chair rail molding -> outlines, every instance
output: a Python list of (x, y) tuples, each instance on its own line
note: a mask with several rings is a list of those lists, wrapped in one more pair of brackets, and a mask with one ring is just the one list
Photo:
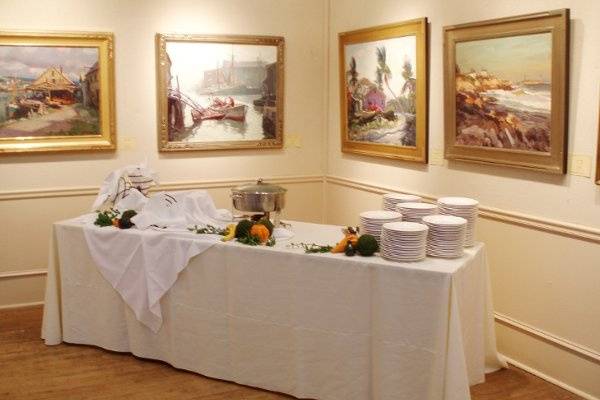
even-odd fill
[[(66, 187), (35, 189), (0, 191), (0, 201), (18, 200), (48, 198), (86, 196), (93, 196), (97, 194), (100, 188), (97, 186), (81, 186), (77, 187)], [(256, 177), (252, 178), (231, 178), (214, 180), (196, 181), (168, 182), (160, 184), (152, 188), (151, 191), (176, 190), (204, 189), (227, 188), (250, 182), (256, 181)], [(294, 175), (292, 176), (280, 176), (264, 177), (265, 180), (273, 183), (284, 184), (323, 183), (323, 175)]]
[[(483, 218), (545, 232), (576, 239), (600, 244), (600, 229), (596, 228), (528, 215), (481, 205), (479, 207), (479, 216)], [(428, 194), (404, 190), (398, 187), (374, 184), (352, 179), (337, 176), (327, 175), (324, 179), (324, 183), (329, 183), (377, 194), (383, 194), (389, 192), (397, 192), (421, 196), (426, 201), (433, 202), (437, 200), (435, 196)]]
[(37, 269), (20, 270), (16, 270), (0, 271), (0, 280), (7, 279), (19, 278), (36, 276), (45, 275), (47, 274), (47, 268), (35, 268)]
[(600, 352), (585, 346), (573, 342), (569, 340), (550, 333), (538, 328), (517, 320), (499, 312), (494, 312), (494, 317), (496, 322), (523, 333), (543, 341), (552, 345), (560, 347), (576, 355), (587, 359), (590, 361), (600, 365)]

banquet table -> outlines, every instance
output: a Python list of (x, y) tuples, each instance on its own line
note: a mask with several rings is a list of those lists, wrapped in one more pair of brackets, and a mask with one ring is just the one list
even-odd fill
[[(75, 219), (54, 224), (51, 241), (42, 336), (48, 346), (64, 342), (91, 345), (118, 352), (129, 352), (144, 358), (162, 360), (176, 367), (216, 378), (310, 399), (329, 400), (379, 399), (460, 400), (470, 399), (469, 386), (483, 382), (485, 372), (501, 368), (504, 364), (497, 354), (485, 247), (481, 242), (466, 250), (463, 257), (456, 259), (428, 258), (420, 262), (396, 263), (377, 257), (347, 257), (343, 254), (305, 254), (303, 250), (289, 246), (291, 242), (333, 244), (342, 238), (340, 227), (291, 221), (292, 239), (278, 242), (274, 247), (244, 245), (233, 242), (219, 242), (192, 258), (160, 300), (163, 324), (156, 333), (140, 322), (119, 294), (103, 276), (91, 257), (81, 220)], [(203, 240), (202, 234), (179, 234), (180, 240)], [(127, 235), (144, 235), (149, 233), (132, 229)], [(161, 268), (172, 268), (167, 261)]]

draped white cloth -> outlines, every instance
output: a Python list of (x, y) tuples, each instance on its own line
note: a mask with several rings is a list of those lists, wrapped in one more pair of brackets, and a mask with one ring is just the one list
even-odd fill
[(137, 319), (154, 332), (158, 331), (162, 324), (162, 316), (160, 302), (161, 297), (170, 289), (177, 279), (178, 274), (186, 267), (191, 258), (205, 251), (221, 240), (219, 235), (199, 235), (193, 238), (191, 233), (183, 234), (166, 233), (158, 231), (121, 230), (113, 227), (100, 228), (93, 225), (86, 225), (83, 229), (90, 255), (101, 274), (120, 295), (134, 313)]
[[(218, 243), (192, 259), (160, 301), (164, 326), (156, 333), (144, 326), (99, 271), (90, 254), (81, 222), (74, 220), (55, 224), (49, 266), (42, 336), (49, 345), (65, 342), (96, 345), (114, 351), (131, 352), (137, 356), (166, 361), (172, 365), (208, 376), (286, 393), (299, 397), (326, 400), (403, 399), (469, 400), (469, 386), (483, 381), (485, 371), (502, 367), (496, 351), (488, 273), (484, 246), (479, 244), (467, 250), (465, 256), (457, 260), (428, 259), (415, 263), (392, 263), (377, 257), (350, 257), (332, 254), (303, 254), (302, 250), (286, 248), (286, 241), (280, 241), (274, 248), (245, 246), (233, 243)], [(342, 237), (339, 227), (293, 222), (294, 241), (334, 243)], [(166, 256), (164, 268), (170, 267)]]
[[(106, 177), (101, 185), (100, 190), (92, 206), (92, 212), (104, 208), (114, 207), (123, 211), (125, 209), (133, 209), (137, 210), (142, 207), (145, 202), (144, 199), (148, 189), (158, 183), (158, 175), (148, 166), (146, 161), (139, 164), (130, 165), (114, 170)], [(119, 207), (119, 203), (130, 195), (134, 196), (123, 203)]]
[(150, 197), (142, 209), (132, 220), (138, 229), (146, 229), (154, 225), (185, 230), (190, 226), (197, 225), (210, 225), (223, 227), (232, 221), (233, 217), (230, 211), (223, 209), (217, 209), (214, 204), (212, 197), (204, 190), (196, 190), (192, 191), (164, 192), (157, 193)]
[[(170, 192), (159, 192), (148, 199), (137, 190), (132, 190), (114, 206), (121, 211), (134, 208), (139, 213), (131, 220), (136, 224), (132, 230), (121, 230), (111, 227), (96, 227), (88, 217), (81, 219), (89, 221), (84, 227), (84, 234), (91, 257), (102, 275), (121, 296), (130, 307), (139, 321), (156, 333), (162, 325), (162, 315), (159, 301), (175, 282), (179, 273), (185, 268), (191, 258), (205, 251), (221, 239), (216, 235), (206, 235), (198, 236), (190, 233), (186, 228), (195, 225), (203, 226), (208, 225), (223, 227), (232, 221), (232, 215), (228, 210), (216, 208), (210, 195), (204, 190)], [(149, 230), (152, 226), (164, 228), (168, 233)]]

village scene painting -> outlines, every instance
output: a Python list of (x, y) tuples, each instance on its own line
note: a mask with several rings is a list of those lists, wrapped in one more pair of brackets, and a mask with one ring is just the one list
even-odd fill
[(89, 135), (100, 135), (99, 116), (100, 94), (98, 61), (100, 51), (95, 47), (24, 46), (20, 45), (0, 45), (0, 139), (36, 138), (66, 136), (73, 137)]
[(278, 49), (278, 45), (265, 45), (184, 41), (167, 41), (165, 47), (166, 56), (165, 80), (167, 99), (167, 118), (168, 140), (172, 142), (181, 142), (199, 149), (215, 144), (219, 146), (231, 142), (255, 142), (276, 139), (282, 131), (278, 123), (278, 98), (280, 94)]
[(551, 84), (552, 62), (552, 33), (538, 33), (479, 40), (457, 42), (455, 51), (456, 119), (456, 145), (546, 153), (551, 152), (551, 126), (552, 92)]
[(417, 40), (414, 34), (400, 37), (354, 44), (344, 45), (344, 54), (347, 112), (347, 139), (351, 141), (398, 146), (416, 146), (416, 95), (417, 83), (416, 76)]

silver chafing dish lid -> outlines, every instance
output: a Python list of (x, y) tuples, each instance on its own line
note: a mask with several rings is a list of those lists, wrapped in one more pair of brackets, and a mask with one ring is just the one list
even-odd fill
[(256, 183), (243, 185), (233, 188), (232, 192), (236, 193), (253, 194), (277, 194), (284, 193), (288, 190), (278, 185), (271, 184), (264, 182), (262, 178), (259, 178)]

